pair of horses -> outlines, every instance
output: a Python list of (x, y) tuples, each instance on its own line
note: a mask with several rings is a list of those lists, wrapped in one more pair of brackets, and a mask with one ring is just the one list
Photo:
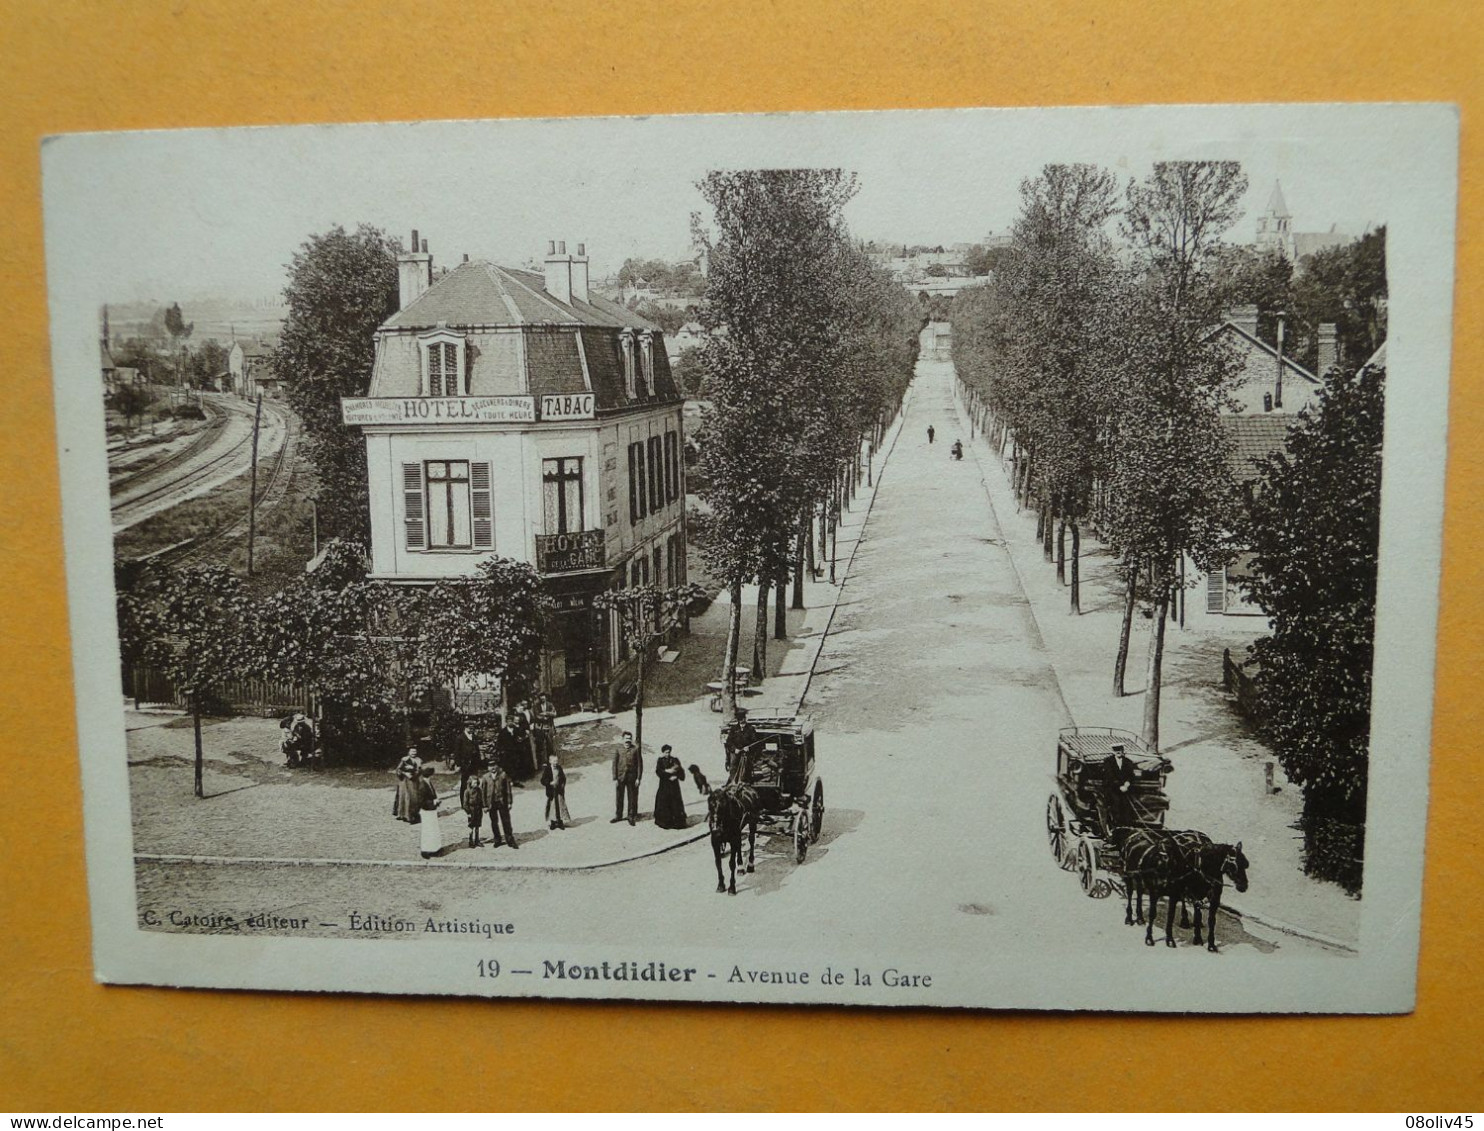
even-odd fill
[[(1147, 825), (1112, 829), (1109, 838), (1122, 857), (1122, 879), (1126, 895), (1126, 925), (1146, 924), (1145, 945), (1153, 946), (1159, 899), (1166, 899), (1165, 946), (1176, 946), (1173, 936), (1175, 909), (1180, 906), (1182, 927), (1190, 926), (1185, 906), (1194, 908), (1194, 945), (1202, 945), (1202, 905), (1206, 911), (1206, 949), (1217, 952), (1215, 924), (1226, 879), (1230, 879), (1238, 892), (1246, 892), (1248, 862), (1240, 844), (1217, 844), (1203, 833), (1191, 830), (1167, 830)], [(1147, 924), (1142, 907), (1144, 894), (1150, 898)]]

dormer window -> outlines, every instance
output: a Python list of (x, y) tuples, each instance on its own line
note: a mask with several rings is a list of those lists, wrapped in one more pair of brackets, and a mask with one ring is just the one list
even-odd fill
[(620, 339), (626, 395), (630, 400), (636, 399), (636, 373), (635, 336), (632, 330), (626, 329), (620, 332)]
[(654, 362), (653, 353), (654, 339), (652, 333), (645, 332), (640, 335), (643, 386), (639, 393), (640, 397), (647, 398), (652, 394), (654, 387)]
[(419, 337), (422, 377), (422, 392), (424, 396), (440, 397), (463, 396), (467, 394), (465, 374), (466, 343), (462, 335), (441, 329)]

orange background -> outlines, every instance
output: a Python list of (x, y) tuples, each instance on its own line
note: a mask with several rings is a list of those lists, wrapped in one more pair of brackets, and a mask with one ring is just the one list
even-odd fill
[[(298, 0), (100, 4), (63, 0), (8, 0), (0, 14), (0, 360), (7, 401), (0, 419), (0, 598), (6, 647), (0, 658), (0, 728), (12, 762), (0, 821), (5, 896), (0, 934), (0, 1109), (55, 1111), (464, 1107), (478, 1094), (490, 1107), (998, 1107), (1476, 1110), (1484, 1097), (1484, 981), (1481, 977), (1481, 704), (1473, 673), (1484, 616), (1484, 498), (1480, 188), (1483, 26), (1475, 0), (1402, 6), (1392, 2), (1140, 3), (715, 3), (447, 3), (356, 5)], [(1462, 104), (1462, 180), (1445, 564), (1418, 1011), (1402, 1018), (1222, 1019), (768, 1008), (621, 1006), (101, 988), (92, 979), (48, 361), (38, 139), (61, 131), (392, 119), (984, 105), (1438, 99)], [(542, 1062), (562, 1066), (558, 1090), (534, 1070)]]

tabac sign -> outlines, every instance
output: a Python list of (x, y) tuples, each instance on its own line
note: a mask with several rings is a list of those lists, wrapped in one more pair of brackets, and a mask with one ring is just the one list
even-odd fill
[(551, 421), (593, 419), (595, 414), (595, 396), (591, 393), (571, 394), (542, 395), (540, 399), (540, 416), (542, 420)]
[(606, 567), (604, 530), (599, 528), (587, 531), (550, 535), (536, 535), (537, 570), (544, 574), (553, 574), (602, 569)]
[(342, 398), (342, 419), (346, 425), (385, 425), (404, 424), (449, 425), (488, 423), (530, 423), (536, 420), (534, 398), (529, 396), (474, 396), (470, 397), (410, 397)]

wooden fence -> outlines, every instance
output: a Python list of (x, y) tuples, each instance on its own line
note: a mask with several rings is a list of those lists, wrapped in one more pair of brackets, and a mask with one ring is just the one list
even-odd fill
[[(315, 715), (313, 698), (305, 686), (284, 681), (257, 679), (228, 680), (215, 690), (212, 697), (218, 705), (227, 705), (234, 714), (272, 716), (298, 711)], [(123, 690), (140, 706), (171, 707), (186, 710), (190, 707), (188, 696), (174, 685), (165, 672), (143, 665), (123, 670)]]
[(1249, 719), (1256, 720), (1262, 717), (1264, 712), (1255, 679), (1239, 664), (1232, 659), (1230, 649), (1223, 649), (1223, 686), (1227, 692), (1233, 695), (1238, 712)]

